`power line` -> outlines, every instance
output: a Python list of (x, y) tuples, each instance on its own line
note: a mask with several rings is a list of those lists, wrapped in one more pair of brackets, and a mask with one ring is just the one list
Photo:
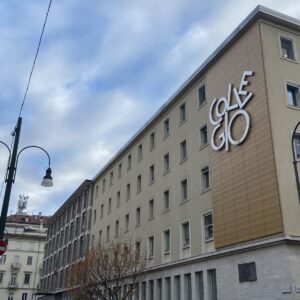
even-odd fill
[(34, 70), (35, 64), (38, 56), (41, 43), (44, 32), (48, 17), (49, 12), (51, 7), (52, 1), (53, 0), (50, 0), (49, 3), (47, 11), (44, 22), (42, 30), (39, 41), (37, 49), (33, 63), (31, 71), (29, 77), (27, 85), (24, 96), (21, 106), (19, 114), (19, 116), (20, 118), (23, 108), (27, 95), (31, 80), (32, 75)]

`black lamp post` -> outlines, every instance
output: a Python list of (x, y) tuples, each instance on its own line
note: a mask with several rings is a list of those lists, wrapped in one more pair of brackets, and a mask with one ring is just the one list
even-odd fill
[(13, 182), (14, 184), (17, 167), (19, 155), (25, 150), (29, 148), (37, 148), (45, 152), (48, 157), (48, 167), (46, 171), (46, 175), (44, 177), (42, 181), (42, 186), (49, 187), (53, 186), (53, 183), (51, 174), (52, 172), (50, 166), (50, 157), (47, 151), (41, 147), (33, 145), (25, 147), (18, 152), (19, 139), (20, 135), (22, 122), (22, 118), (19, 116), (17, 124), (12, 134), (14, 136), (14, 140), (12, 148), (12, 152), (9, 146), (5, 143), (1, 141), (0, 142), (2, 144), (7, 148), (9, 152), (9, 156), (8, 165), (6, 173), (6, 180), (5, 178), (6, 185), (1, 214), (0, 223), (0, 240), (3, 240), (5, 226), (11, 191)]
[(300, 124), (300, 122), (298, 122), (294, 129), (292, 136), (291, 145), (292, 143), (293, 160), (294, 169), (296, 181), (298, 196), (298, 200), (300, 204), (300, 188), (299, 177), (297, 165), (297, 158), (295, 152), (295, 142), (296, 132)]

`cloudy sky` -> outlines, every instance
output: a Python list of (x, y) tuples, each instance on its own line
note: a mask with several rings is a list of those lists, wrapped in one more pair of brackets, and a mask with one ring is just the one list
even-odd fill
[[(19, 194), (29, 195), (28, 212), (52, 214), (85, 179), (91, 179), (141, 126), (145, 123), (203, 61), (257, 5), (257, 1), (221, 0), (131, 0), (53, 0), (42, 44), (26, 102), (22, 113), (23, 121), (20, 146), (38, 145), (47, 149), (51, 156), (54, 181), (54, 187), (49, 189), (39, 186), (47, 165), (45, 154), (34, 149), (24, 151), (20, 157), (16, 180), (13, 189), (9, 211), (15, 213)], [(12, 139), (10, 134), (15, 126), (48, 5), (48, 0), (2, 0), (0, 5), (0, 140), (10, 144)], [(261, 4), (300, 19), (300, 0), (261, 0)], [(3, 180), (7, 163), (8, 154), (5, 148), (0, 148), (0, 185)], [(3, 201), (4, 186), (0, 197)]]

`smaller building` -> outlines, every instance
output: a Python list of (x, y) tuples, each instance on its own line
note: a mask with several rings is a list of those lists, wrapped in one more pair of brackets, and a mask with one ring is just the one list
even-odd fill
[(0, 299), (17, 300), (15, 299), (26, 300), (31, 300), (36, 298), (35, 293), (39, 290), (39, 286), (44, 252), (44, 247), (46, 240), (49, 217), (38, 215), (15, 214), (7, 217), (4, 239), (6, 239), (8, 243), (7, 252), (2, 256), (0, 256)]

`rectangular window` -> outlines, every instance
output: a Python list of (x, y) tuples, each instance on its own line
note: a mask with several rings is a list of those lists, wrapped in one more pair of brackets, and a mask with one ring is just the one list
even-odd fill
[(169, 254), (171, 249), (171, 236), (170, 229), (167, 229), (163, 231), (163, 250), (164, 254)]
[(162, 279), (157, 279), (157, 282), (156, 280), (157, 284), (156, 299), (157, 300), (162, 300)]
[(288, 104), (289, 106), (296, 107), (300, 108), (300, 101), (299, 90), (299, 86), (298, 86), (288, 83), (287, 86)]
[(150, 184), (154, 183), (155, 180), (155, 176), (154, 165), (151, 165), (149, 169), (149, 182)]
[(106, 191), (105, 190), (106, 182), (104, 178), (102, 181), (102, 193)]
[(169, 119), (166, 119), (164, 122), (164, 137), (166, 137), (170, 135), (170, 132)]
[(293, 40), (289, 38), (281, 36), (280, 38), (281, 48), (281, 56), (288, 59), (293, 60), (295, 60), (294, 48), (293, 44)]
[(184, 142), (183, 140), (180, 144), (180, 160), (182, 161), (186, 159), (187, 157), (187, 144), (185, 139)]
[(104, 213), (104, 204), (101, 204), (101, 210), (100, 215), (100, 219), (103, 219)]
[(150, 199), (152, 200), (149, 200), (149, 220), (153, 219), (154, 217), (154, 199)]
[(121, 178), (122, 174), (122, 165), (120, 162), (118, 165), (118, 178)]
[(107, 226), (106, 231), (106, 242), (109, 242), (110, 238), (110, 226)]
[(125, 215), (125, 232), (128, 232), (129, 230), (129, 214)]
[(8, 300), (13, 300), (13, 296), (14, 294), (13, 293), (9, 293), (8, 296)]
[(149, 280), (149, 300), (154, 300), (154, 282), (153, 280)]
[(208, 166), (201, 169), (202, 185), (202, 190), (206, 190), (209, 189), (210, 185), (209, 176), (209, 167)]
[(140, 225), (141, 219), (141, 210), (139, 206), (136, 210), (136, 224), (137, 226)]
[(97, 223), (96, 222), (96, 210), (94, 210), (94, 215), (93, 224)]
[(1, 285), (3, 281), (3, 277), (4, 273), (2, 271), (0, 274), (0, 283)]
[(127, 201), (130, 200), (131, 195), (131, 191), (130, 184), (127, 184), (126, 189), (126, 199)]
[(111, 212), (112, 203), (112, 199), (110, 197), (108, 200), (108, 214), (112, 213)]
[(30, 282), (30, 275), (32, 274), (26, 273), (25, 272), (24, 283), (24, 284), (28, 285)]
[(188, 199), (188, 186), (187, 179), (185, 179), (181, 181), (181, 199), (182, 203), (183, 201), (187, 201)]
[(119, 207), (121, 202), (121, 195), (119, 190), (117, 193), (117, 198), (116, 207)]
[(294, 139), (294, 146), (296, 158), (299, 159), (300, 157), (300, 134), (295, 134)]
[(166, 210), (170, 209), (170, 194), (169, 190), (165, 190), (167, 191), (164, 191), (164, 211), (168, 211)]
[(27, 265), (32, 265), (32, 261), (33, 257), (32, 256), (28, 256), (27, 261)]
[(181, 300), (181, 279), (180, 275), (178, 275), (174, 277), (174, 289), (175, 299), (177, 300)]
[(99, 233), (99, 245), (101, 245), (102, 241), (102, 230), (100, 230)]
[(22, 293), (22, 300), (27, 300), (27, 295), (29, 294), (25, 293)]
[(140, 175), (138, 176), (137, 177), (137, 193), (140, 193), (142, 190), (142, 182), (141, 175)]
[(188, 222), (182, 223), (181, 226), (182, 245), (183, 248), (191, 246), (190, 245), (190, 229), (189, 220)]
[(142, 296), (142, 300), (146, 300), (146, 282), (144, 282), (146, 281), (142, 282), (142, 292), (141, 290)]
[(214, 269), (212, 269), (207, 271), (208, 289), (208, 299), (211, 300), (217, 300), (217, 285), (216, 270)]
[(213, 221), (212, 211), (203, 215), (204, 233), (204, 237), (206, 242), (209, 241), (213, 240), (214, 236)]
[(129, 171), (132, 167), (132, 158), (130, 153), (127, 158), (127, 171)]
[(204, 84), (199, 88), (198, 92), (199, 100), (199, 107), (203, 105), (205, 102), (206, 104), (206, 93), (205, 86)]
[(191, 278), (191, 274), (189, 273), (190, 274), (185, 274), (184, 277), (184, 288), (185, 300), (192, 300), (192, 287)]
[(152, 151), (155, 147), (155, 134), (153, 131), (150, 135), (150, 151)]
[(167, 300), (171, 300), (171, 277), (166, 277), (165, 280), (165, 299)]
[(169, 153), (166, 153), (164, 156), (164, 173), (167, 173), (170, 169), (170, 164)]
[(204, 300), (204, 293), (203, 276), (203, 272), (201, 271), (195, 273), (196, 289), (196, 299), (199, 300)]
[(140, 257), (141, 243), (140, 241), (136, 241), (135, 246), (135, 259), (138, 260), (139, 260)]
[(110, 174), (110, 186), (114, 185), (113, 184), (113, 171), (111, 171)]
[(115, 223), (115, 238), (117, 238), (119, 234), (119, 221), (118, 219)]
[(149, 236), (148, 239), (148, 257), (149, 259), (153, 258), (154, 254), (154, 236)]
[(143, 148), (141, 143), (138, 147), (138, 162), (142, 160), (143, 156)]
[(0, 258), (0, 264), (5, 264), (6, 260), (6, 255), (1, 255)]
[(207, 125), (205, 125), (201, 127), (200, 130), (200, 147), (206, 145), (208, 142), (208, 138)]
[(96, 184), (95, 191), (95, 198), (98, 198), (99, 188), (98, 184), (97, 186)]
[(179, 115), (180, 123), (181, 123), (186, 120), (186, 104), (184, 103), (182, 103), (179, 108)]

